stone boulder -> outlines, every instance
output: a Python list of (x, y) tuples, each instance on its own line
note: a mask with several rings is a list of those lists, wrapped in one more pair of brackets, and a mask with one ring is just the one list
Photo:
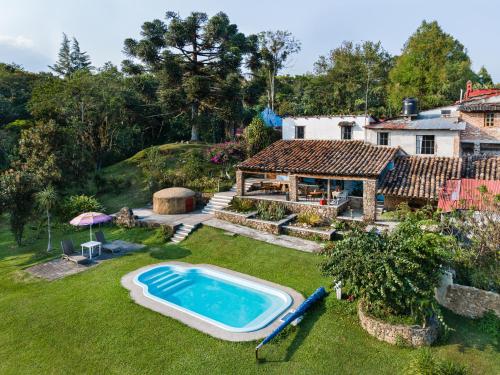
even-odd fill
[(121, 227), (131, 228), (136, 226), (137, 224), (137, 216), (134, 215), (132, 209), (131, 209), (127, 207), (124, 207), (116, 214), (115, 219), (115, 224)]

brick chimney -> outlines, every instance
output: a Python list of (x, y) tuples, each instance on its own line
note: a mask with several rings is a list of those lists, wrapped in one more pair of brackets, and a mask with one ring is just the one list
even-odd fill
[(464, 99), (465, 100), (469, 98), (469, 96), (473, 90), (472, 81), (469, 80), (466, 85), (466, 90), (465, 94)]

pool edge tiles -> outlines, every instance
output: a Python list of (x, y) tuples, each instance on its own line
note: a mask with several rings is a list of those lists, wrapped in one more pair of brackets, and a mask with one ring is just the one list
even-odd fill
[[(192, 264), (181, 262), (165, 262), (146, 266), (129, 273), (122, 278), (121, 282), (124, 287), (129, 290), (132, 298), (137, 304), (179, 321), (191, 327), (217, 338), (230, 341), (252, 341), (265, 337), (275, 329), (280, 323), (279, 318), (291, 309), (296, 309), (304, 300), (303, 296), (293, 289), (248, 275), (209, 264)], [(245, 331), (248, 327), (240, 329), (230, 329), (219, 322), (193, 312), (180, 306), (153, 295), (149, 293), (147, 285), (140, 282), (138, 278), (145, 273), (163, 266), (174, 268), (179, 268), (183, 270), (200, 269), (219, 278), (223, 278), (238, 285), (278, 295), (284, 298), (288, 297), (292, 300), (286, 302), (287, 307), (274, 314), (265, 324), (262, 328), (257, 327), (250, 327), (251, 331)]]

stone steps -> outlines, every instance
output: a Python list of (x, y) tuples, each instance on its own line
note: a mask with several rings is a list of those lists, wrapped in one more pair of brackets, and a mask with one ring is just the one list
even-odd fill
[(187, 237), (197, 228), (199, 224), (197, 225), (185, 224), (183, 223), (178, 227), (173, 236), (171, 239), (171, 242), (178, 243), (182, 241)]

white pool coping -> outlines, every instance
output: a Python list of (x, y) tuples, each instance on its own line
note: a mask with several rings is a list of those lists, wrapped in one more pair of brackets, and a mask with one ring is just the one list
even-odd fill
[[(122, 277), (121, 282), (124, 287), (129, 290), (132, 298), (137, 304), (169, 317), (177, 320), (189, 326), (214, 337), (224, 340), (231, 341), (254, 341), (265, 337), (268, 335), (281, 324), (280, 318), (290, 310), (295, 309), (304, 301), (304, 297), (296, 291), (290, 288), (245, 274), (224, 268), (208, 264), (192, 264), (172, 261), (159, 263), (146, 266), (133, 271)], [(260, 329), (249, 332), (232, 332), (222, 327), (194, 314), (184, 311), (175, 305), (166, 303), (162, 300), (148, 296), (147, 290), (139, 283), (134, 282), (140, 274), (158, 266), (177, 266), (189, 268), (201, 268), (232, 276), (254, 283), (283, 292), (290, 296), (292, 300), (290, 306), (277, 316), (271, 323)]]

